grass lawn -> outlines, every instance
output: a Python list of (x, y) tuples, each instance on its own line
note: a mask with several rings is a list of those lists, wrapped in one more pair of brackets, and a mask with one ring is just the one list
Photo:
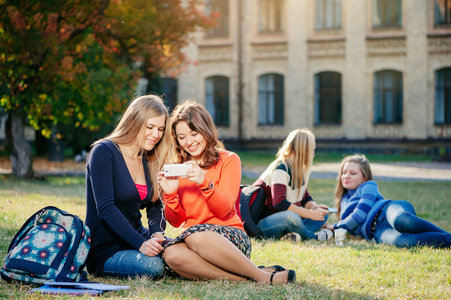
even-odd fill
[[(239, 155), (241, 159), (243, 164), (243, 168), (247, 166), (259, 166), (261, 165), (266, 166), (270, 164), (275, 158), (276, 152), (260, 151), (262, 152), (242, 151), (234, 151)], [(396, 162), (428, 162), (432, 161), (432, 157), (425, 155), (394, 155), (372, 154), (366, 155), (370, 162), (378, 163), (385, 162), (383, 163)], [(315, 153), (314, 164), (324, 163), (339, 162), (346, 156), (354, 154), (354, 152), (345, 153), (324, 153), (316, 151)]]
[[(155, 281), (144, 278), (129, 280), (90, 277), (91, 281), (130, 286), (130, 290), (106, 293), (103, 297), (110, 298), (149, 299), (356, 299), (447, 299), (451, 293), (451, 250), (424, 248), (401, 249), (350, 238), (345, 247), (336, 247), (333, 241), (323, 242), (307, 241), (300, 244), (270, 240), (263, 241), (253, 240), (252, 261), (258, 265), (262, 264), (267, 265), (277, 264), (296, 270), (298, 283), (279, 286), (271, 286), (252, 282), (240, 283), (224, 281), (209, 281), (195, 282), (167, 277), (159, 281)], [(84, 177), (49, 177), (47, 181), (24, 181), (3, 177), (0, 181), (0, 258), (4, 257), (11, 239), (26, 219), (37, 210), (47, 205), (52, 205), (85, 218)], [(451, 188), (449, 182), (379, 182), (380, 188), (383, 195), (391, 199), (405, 199), (412, 202), (417, 211), (418, 215), (438, 225), (447, 231), (451, 231)], [(309, 193), (320, 203), (332, 205), (333, 192), (335, 184), (334, 180), (320, 180), (312, 179), (309, 185)], [(17, 284), (8, 284), (0, 279), (0, 298), (23, 299), (31, 297), (27, 293), (33, 286)], [(169, 227), (166, 233), (170, 236), (176, 236), (180, 230)], [(50, 299), (50, 296), (32, 295), (38, 299)], [(335, 222), (335, 217), (331, 215), (330, 223)], [(61, 299), (79, 299), (66, 296)]]

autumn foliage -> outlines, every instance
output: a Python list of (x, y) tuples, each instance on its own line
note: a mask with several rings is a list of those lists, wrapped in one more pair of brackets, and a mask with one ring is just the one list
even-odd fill
[(135, 93), (136, 83), (141, 76), (173, 76), (182, 70), (186, 59), (181, 49), (189, 43), (189, 34), (202, 27), (207, 28), (215, 21), (205, 16), (202, 1), (164, 0), (68, 0), (24, 1), (0, 0), (0, 105), (7, 114), (13, 112), (35, 128), (40, 129), (45, 136), (50, 136), (53, 130), (62, 124), (68, 124), (74, 128), (84, 128), (88, 130), (98, 130), (103, 124), (114, 122)]
[(96, 129), (101, 121), (108, 122), (118, 112), (122, 110), (134, 92), (135, 82), (142, 72), (173, 76), (180, 72), (185, 58), (181, 50), (188, 42), (188, 34), (200, 26), (209, 26), (213, 22), (205, 16), (198, 1), (165, 0), (89, 1), (76, 0), (68, 1), (1, 1), (0, 45), (0, 74), (2, 83), (1, 94), (1, 105), (8, 110), (23, 106), (32, 125), (38, 128), (44, 120), (44, 124), (62, 122), (66, 120), (75, 121), (76, 125)]

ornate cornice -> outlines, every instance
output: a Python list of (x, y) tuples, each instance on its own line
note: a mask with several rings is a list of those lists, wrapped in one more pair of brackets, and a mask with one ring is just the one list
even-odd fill
[(252, 44), (252, 59), (254, 60), (277, 59), (287, 59), (288, 53), (288, 47), (286, 42), (282, 42), (284, 43), (256, 43)]
[(344, 131), (343, 126), (339, 125), (334, 126), (330, 125), (315, 125), (314, 128), (314, 132), (316, 137), (319, 138), (339, 138), (344, 136)]
[(268, 139), (273, 138), (286, 138), (289, 132), (288, 131), (286, 127), (282, 126), (257, 126), (255, 133), (255, 136), (259, 138), (264, 138)]
[(367, 50), (368, 56), (372, 57), (381, 56), (402, 56), (406, 55), (407, 50), (406, 43), (406, 37), (388, 37), (386, 38), (367, 38)]
[(431, 55), (451, 54), (451, 36), (447, 35), (448, 36), (428, 36), (428, 53)]
[(335, 58), (339, 57), (344, 58), (345, 56), (345, 49), (346, 45), (344, 39), (338, 39), (336, 40), (310, 40), (306, 43), (308, 43), (308, 54), (309, 58)]
[(404, 127), (403, 125), (384, 125), (380, 124), (382, 125), (373, 125), (373, 134), (369, 136), (375, 138), (402, 138), (405, 136)]
[(199, 50), (199, 57), (198, 61), (201, 62), (207, 63), (208, 62), (231, 62), (233, 58), (233, 47), (231, 46), (202, 46), (198, 48)]

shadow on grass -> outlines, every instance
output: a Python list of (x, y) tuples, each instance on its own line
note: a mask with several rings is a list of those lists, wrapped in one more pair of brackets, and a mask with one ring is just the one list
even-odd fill
[[(376, 299), (375, 297), (339, 290), (333, 290), (317, 284), (302, 282), (298, 282), (293, 284), (275, 285), (269, 285), (261, 283), (249, 282), (240, 283), (223, 280), (195, 281), (167, 277), (159, 281), (148, 280), (145, 282), (141, 279), (130, 280), (126, 283), (132, 287), (129, 291), (122, 291), (109, 294), (110, 296), (115, 297), (151, 298), (184, 299), (314, 299)], [(124, 284), (123, 281), (118, 284)], [(95, 279), (102, 280), (100, 278)]]
[[(318, 285), (301, 283), (279, 286), (272, 286), (253, 283), (233, 283), (225, 282), (221, 283), (201, 282), (182, 282), (178, 281), (164, 280), (164, 282), (150, 284), (146, 287), (141, 287), (137, 289), (124, 290), (104, 293), (103, 297), (117, 299), (121, 298), (146, 299), (377, 299), (374, 297), (337, 290), (331, 290)], [(30, 296), (29, 291), (38, 285), (22, 285), (18, 283), (9, 284), (2, 280), (0, 283), (0, 298), (7, 299), (28, 299)], [(40, 295), (39, 299), (53, 299), (54, 296), (48, 295)], [(65, 296), (65, 299), (80, 299), (76, 296)]]

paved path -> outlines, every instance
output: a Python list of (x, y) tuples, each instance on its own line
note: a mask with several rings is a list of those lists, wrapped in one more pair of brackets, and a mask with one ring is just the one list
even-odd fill
[[(404, 181), (451, 181), (451, 163), (441, 163), (437, 162), (429, 163), (415, 162), (417, 163), (371, 163), (371, 167), (373, 174), (375, 180)], [(322, 163), (313, 166), (312, 171), (311, 178), (322, 179), (336, 179), (340, 167), (340, 163)], [(243, 176), (255, 179), (264, 171), (264, 168), (260, 167), (243, 170)]]
[[(443, 163), (435, 162), (429, 163), (418, 162), (414, 163), (371, 163), (373, 174), (376, 180), (405, 181), (451, 181), (451, 163)], [(37, 173), (49, 175), (85, 175), (85, 163), (75, 163), (67, 159), (65, 162), (50, 162), (46, 159), (38, 158), (34, 160), (34, 168)], [(311, 178), (316, 178), (335, 179), (338, 174), (340, 163), (324, 163), (322, 164), (315, 164), (312, 171)], [(253, 179), (257, 179), (260, 174), (264, 171), (265, 167), (255, 167), (253, 168), (247, 168), (243, 169), (243, 176)], [(4, 157), (0, 157), (0, 174), (11, 174), (11, 165), (9, 159)]]

